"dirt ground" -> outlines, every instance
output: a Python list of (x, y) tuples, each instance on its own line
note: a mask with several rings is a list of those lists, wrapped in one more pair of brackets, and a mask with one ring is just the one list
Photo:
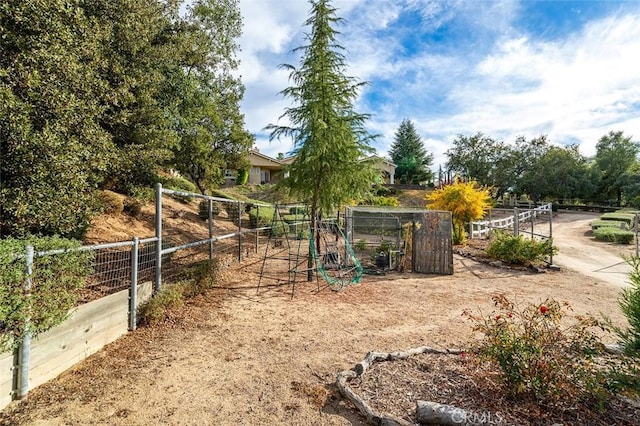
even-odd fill
[[(453, 276), (399, 274), (364, 277), (361, 283), (336, 293), (317, 283), (300, 283), (294, 288), (263, 280), (260, 292), (256, 291), (261, 261), (256, 258), (225, 274), (224, 285), (194, 300), (160, 327), (139, 329), (125, 336), (54, 380), (33, 390), (27, 401), (13, 404), (0, 414), (0, 424), (51, 425), (141, 425), (156, 424), (179, 425), (199, 424), (232, 425), (244, 424), (329, 425), (362, 425), (364, 419), (335, 390), (334, 383), (338, 372), (352, 368), (369, 351), (392, 352), (425, 345), (441, 348), (464, 348), (472, 337), (471, 324), (462, 314), (465, 309), (489, 314), (492, 309), (491, 294), (503, 293), (520, 305), (550, 298), (570, 302), (575, 314), (605, 314), (618, 324), (625, 324), (617, 304), (620, 288), (625, 282), (610, 267), (620, 262), (620, 247), (592, 242), (587, 234), (588, 222), (596, 217), (560, 213), (554, 220), (554, 238), (561, 251), (555, 260), (562, 270), (540, 274), (495, 268), (456, 255)], [(276, 274), (283, 268), (274, 261), (268, 265)]]

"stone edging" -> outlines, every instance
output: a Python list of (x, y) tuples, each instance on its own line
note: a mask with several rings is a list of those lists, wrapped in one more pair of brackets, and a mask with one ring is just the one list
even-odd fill
[[(405, 359), (414, 355), (426, 353), (448, 355), (459, 355), (464, 351), (457, 349), (451, 349), (441, 350), (423, 346), (403, 352), (384, 353), (371, 351), (366, 354), (365, 358), (352, 369), (340, 372), (337, 376), (336, 384), (342, 395), (354, 404), (370, 424), (382, 426), (408, 426), (413, 424), (404, 420), (376, 412), (350, 388), (349, 382), (354, 379), (363, 375), (370, 366), (375, 362), (391, 361)], [(450, 425), (464, 424), (451, 417), (465, 419), (464, 410), (456, 407), (425, 401), (417, 401), (417, 418), (427, 416), (430, 424)]]

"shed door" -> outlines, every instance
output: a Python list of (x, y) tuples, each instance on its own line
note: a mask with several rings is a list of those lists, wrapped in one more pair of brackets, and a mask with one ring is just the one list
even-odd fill
[(414, 214), (412, 246), (412, 272), (446, 275), (453, 275), (453, 255), (452, 232), (452, 221), (450, 212), (434, 211), (425, 211), (427, 212)]

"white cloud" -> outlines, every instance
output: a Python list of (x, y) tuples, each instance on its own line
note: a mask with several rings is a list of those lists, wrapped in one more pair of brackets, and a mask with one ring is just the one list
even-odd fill
[[(422, 0), (393, 1), (389, 0), (372, 1), (336, 0), (335, 5), (346, 22), (339, 41), (347, 48), (348, 74), (370, 82), (357, 104), (359, 111), (374, 114), (369, 123), (370, 132), (382, 134), (376, 145), (380, 153), (385, 154), (402, 119), (412, 119), (423, 136), (426, 147), (435, 154), (435, 167), (446, 160), (444, 154), (457, 134), (470, 134), (480, 131), (495, 138), (511, 142), (521, 134), (529, 139), (545, 133), (556, 143), (580, 141), (583, 154), (593, 155), (598, 138), (612, 130), (622, 130), (629, 135), (640, 136), (640, 74), (634, 64), (640, 48), (640, 12), (613, 15), (591, 22), (563, 39), (541, 40), (532, 33), (524, 33), (514, 22), (521, 12), (520, 3), (513, 1), (480, 2), (457, 0), (444, 1)], [(257, 134), (269, 123), (275, 123), (289, 103), (277, 93), (289, 85), (287, 72), (276, 67), (281, 63), (298, 63), (288, 51), (302, 43), (303, 23), (308, 17), (309, 3), (298, 0), (241, 0), (245, 23), (241, 71), (246, 88), (243, 110), (249, 130)], [(430, 38), (415, 50), (403, 44), (402, 37), (409, 32), (432, 31), (452, 23), (475, 36), (468, 44), (457, 46), (451, 42), (444, 50)], [(263, 151), (273, 155), (291, 150), (290, 141), (268, 143), (263, 135), (256, 141)], [(421, 28), (404, 28), (400, 19), (407, 11), (423, 17)]]

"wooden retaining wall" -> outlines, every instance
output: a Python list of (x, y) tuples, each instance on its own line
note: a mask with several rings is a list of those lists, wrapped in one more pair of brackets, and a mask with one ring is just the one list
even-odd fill
[[(34, 388), (54, 378), (71, 367), (127, 333), (129, 322), (128, 316), (129, 290), (124, 290), (119, 292), (74, 308), (65, 322), (42, 334), (31, 342), (29, 369), (29, 390)], [(12, 352), (0, 353), (0, 410), (11, 402), (14, 388), (14, 366), (18, 361)], [(153, 286), (151, 281), (138, 285), (138, 305), (152, 295)]]

